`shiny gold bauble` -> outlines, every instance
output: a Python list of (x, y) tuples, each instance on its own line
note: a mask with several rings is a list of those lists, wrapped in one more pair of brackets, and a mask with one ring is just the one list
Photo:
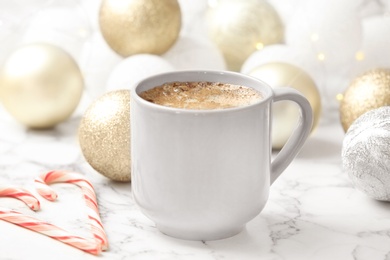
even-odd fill
[(27, 126), (33, 128), (47, 128), (52, 127), (70, 117), (79, 103), (82, 93), (84, 84), (82, 75), (78, 66), (72, 57), (62, 49), (53, 45), (40, 43), (27, 45), (16, 49), (6, 60), (0, 72), (0, 98), (6, 110), (17, 120)]
[[(291, 64), (279, 62), (275, 62), (271, 63), (268, 63), (255, 68), (248, 74), (263, 81), (273, 88), (280, 87), (287, 87), (296, 89), (308, 99), (313, 111), (313, 121), (312, 132), (318, 124), (321, 114), (321, 97), (314, 81), (305, 71)], [(300, 115), (298, 107), (295, 103), (288, 101), (281, 101), (273, 103), (273, 115), (272, 138), (272, 147), (275, 149), (281, 149), (296, 127), (297, 122)]]
[(380, 69), (371, 70), (355, 78), (344, 93), (340, 103), (339, 112), (340, 110), (340, 120), (345, 133), (352, 123), (363, 114), (371, 110), (384, 106), (390, 106), (390, 69)]
[(106, 93), (94, 101), (88, 108), (84, 114), (78, 130), (80, 147), (86, 160), (96, 171), (110, 179), (117, 181), (127, 182), (131, 180), (130, 157), (130, 90), (117, 90)]
[(251, 0), (221, 0), (214, 6), (210, 6), (208, 14), (208, 24), (209, 34), (211, 39), (221, 51), (223, 54), (229, 70), (239, 71), (244, 62), (253, 52), (261, 49), (267, 45), (281, 43), (284, 37), (284, 27), (278, 14), (272, 6), (265, 1)]
[(177, 0), (103, 0), (100, 8), (99, 21), (101, 31), (104, 38), (110, 47), (119, 54), (125, 57), (135, 54), (144, 53), (155, 54), (159, 55), (167, 51), (175, 42), (178, 38), (181, 26), (181, 14), (180, 7)]

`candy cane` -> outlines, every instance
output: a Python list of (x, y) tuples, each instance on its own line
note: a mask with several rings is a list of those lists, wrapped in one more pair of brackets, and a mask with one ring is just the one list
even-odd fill
[(38, 199), (28, 191), (26, 189), (15, 187), (0, 187), (0, 197), (11, 197), (19, 200), (23, 202), (31, 209), (35, 211), (39, 210), (40, 208), (40, 203)]
[[(101, 252), (101, 245), (91, 240), (87, 240), (83, 238), (76, 236), (72, 235), (68, 232), (56, 226), (46, 222), (10, 209), (0, 207), (0, 219), (8, 222), (42, 234), (64, 243), (72, 246), (92, 254), (97, 255)], [(39, 200), (26, 190), (19, 188), (2, 188), (0, 191), (0, 197), (11, 197), (23, 201), (30, 209), (35, 210), (39, 209)]]
[(35, 180), (36, 187), (39, 194), (50, 201), (54, 201), (57, 197), (57, 193), (50, 187), (47, 185), (54, 183), (69, 183), (74, 184), (80, 187), (83, 193), (84, 198), (88, 209), (88, 216), (91, 227), (92, 233), (95, 239), (101, 246), (103, 251), (108, 250), (108, 242), (107, 237), (105, 232), (100, 218), (96, 196), (92, 184), (82, 175), (78, 173), (73, 172), (57, 171), (52, 171), (42, 174), (37, 178)]

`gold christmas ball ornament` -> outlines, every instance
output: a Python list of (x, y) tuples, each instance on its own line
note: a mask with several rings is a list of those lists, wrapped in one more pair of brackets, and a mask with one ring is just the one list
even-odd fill
[(254, 52), (261, 49), (265, 46), (271, 44), (282, 43), (284, 38), (284, 27), (279, 15), (273, 7), (265, 1), (251, 0), (221, 0), (210, 6), (208, 13), (208, 24), (209, 34), (211, 39), (221, 51), (227, 64), (228, 70), (239, 71), (245, 60)]
[(125, 57), (135, 54), (146, 53), (159, 55), (167, 51), (175, 42), (179, 35), (181, 27), (181, 11), (177, 0), (103, 0), (100, 8), (99, 19), (100, 29), (105, 40), (112, 49), (119, 54)]
[[(312, 132), (318, 124), (321, 114), (321, 97), (316, 85), (312, 78), (303, 70), (291, 64), (280, 62), (274, 62), (258, 66), (249, 72), (249, 75), (253, 76), (263, 81), (273, 88), (278, 87), (288, 87), (293, 88), (299, 91), (308, 99), (313, 111), (313, 121)], [(299, 110), (295, 103), (287, 101), (281, 101), (273, 103), (273, 109), (272, 144), (273, 149), (281, 149), (287, 141), (296, 127), (297, 122), (300, 115)]]
[(390, 106), (390, 69), (378, 68), (366, 72), (355, 78), (345, 91), (342, 98), (341, 98), (339, 110), (341, 123), (344, 130), (346, 132), (352, 123), (363, 114), (371, 110), (384, 106)]
[(84, 114), (80, 124), (78, 132), (79, 138), (79, 143), (83, 154), (86, 160), (96, 171), (110, 179), (117, 181), (126, 182), (131, 181), (130, 156), (130, 90), (115, 90), (107, 93), (98, 98), (90, 105)]
[(356, 188), (372, 198), (383, 201), (390, 201), (390, 157), (389, 153), (390, 139), (390, 106), (384, 106), (366, 112), (353, 122), (346, 133), (343, 141), (342, 150), (342, 160), (343, 172), (347, 173), (354, 186)]
[(15, 50), (6, 60), (0, 72), (0, 98), (6, 110), (17, 120), (27, 126), (33, 128), (49, 128), (69, 118), (76, 108), (81, 98), (84, 84), (83, 77), (77, 64), (71, 56), (61, 48), (48, 44), (39, 43), (23, 46)]

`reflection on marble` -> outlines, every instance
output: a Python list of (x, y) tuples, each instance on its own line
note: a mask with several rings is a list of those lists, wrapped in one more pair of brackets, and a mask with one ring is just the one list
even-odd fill
[[(34, 192), (33, 179), (41, 172), (53, 169), (61, 169), (74, 170), (85, 174), (95, 187), (98, 198), (102, 218), (110, 243), (110, 250), (96, 257), (44, 236), (0, 220), (0, 259), (16, 260), (23, 259), (152, 259), (289, 259), (390, 259), (390, 204), (372, 200), (353, 188), (346, 174), (341, 171), (341, 159), (340, 155), (343, 132), (337, 119), (323, 120), (316, 131), (307, 142), (298, 156), (271, 188), (270, 198), (262, 213), (250, 222), (244, 231), (233, 237), (224, 240), (200, 242), (180, 240), (163, 235), (155, 228), (154, 224), (141, 213), (134, 203), (131, 193), (131, 185), (112, 182), (94, 171), (85, 161), (80, 151), (77, 140), (77, 130), (82, 109), (66, 122), (51, 130), (37, 131), (26, 129), (14, 121), (0, 106), (0, 184), (22, 186)], [(16, 209), (53, 223), (81, 236), (90, 237), (84, 202), (78, 187), (65, 184), (52, 185), (59, 193), (59, 200), (55, 202), (48, 202), (41, 199), (42, 209), (36, 213), (31, 212), (19, 201), (8, 198), (0, 198), (0, 206)]]

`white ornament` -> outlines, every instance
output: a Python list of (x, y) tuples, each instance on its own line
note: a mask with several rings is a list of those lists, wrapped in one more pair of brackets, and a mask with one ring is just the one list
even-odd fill
[(324, 79), (323, 83), (319, 85), (324, 101), (325, 110), (333, 109), (337, 109), (338, 105), (336, 97), (339, 94), (345, 89), (346, 79), (350, 77), (353, 62), (362, 42), (362, 28), (360, 16), (356, 9), (358, 5), (362, 3), (362, 0), (346, 0), (344, 1), (332, 0), (325, 1), (321, 0), (310, 0), (303, 3), (297, 10), (289, 24), (286, 25), (286, 44), (304, 50), (306, 54), (318, 60), (322, 66), (324, 74)]
[(41, 42), (49, 43), (61, 47), (71, 55), (78, 63), (83, 46), (88, 38), (91, 34), (91, 27), (87, 15), (84, 11), (84, 9), (75, 2), (64, 2), (61, 4), (50, 6), (34, 13), (34, 15), (26, 23), (26, 29), (23, 36), (22, 43), (25, 44)]
[(324, 62), (324, 66), (328, 69), (337, 71), (337, 67), (348, 64), (354, 56), (361, 44), (362, 30), (359, 16), (354, 8), (356, 5), (353, 0), (344, 1), (328, 0), (330, 1), (314, 0), (310, 0), (299, 6), (294, 16), (286, 26), (286, 41), (287, 45), (295, 46), (305, 50), (319, 60)]
[(360, 50), (356, 53), (355, 60), (355, 64), (353, 72), (353, 77), (362, 73), (370, 69), (382, 67), (390, 67), (390, 36), (388, 36), (390, 29), (390, 16), (385, 16), (382, 15), (378, 16), (374, 16), (367, 18), (363, 20), (363, 30), (364, 32), (362, 46)]
[(208, 5), (208, 0), (178, 0), (181, 10), (182, 18), (182, 22), (181, 33), (194, 35), (205, 36), (206, 27), (204, 18)]
[[(1, 44), (0, 53), (0, 64), (4, 63), (9, 54), (19, 48), (20, 42), (25, 31), (26, 22), (30, 20), (32, 15), (37, 12), (37, 8), (41, 7), (43, 3), (38, 3), (33, 6), (29, 5), (30, 1), (25, 1), (22, 5), (16, 1), (0, 1), (0, 40)], [(46, 2), (49, 0), (44, 0), (42, 1)]]
[(342, 159), (343, 169), (349, 176), (355, 187), (369, 196), (377, 200), (390, 201), (390, 155), (389, 151), (390, 141), (390, 106), (386, 106), (367, 112), (358, 118), (349, 128), (343, 141), (342, 154)]
[(86, 89), (86, 94), (90, 100), (94, 100), (105, 92), (107, 81), (110, 74), (114, 67), (120, 63), (124, 59), (111, 49), (103, 38), (100, 32), (96, 32), (86, 43), (82, 51), (82, 55), (80, 59), (80, 67), (83, 73), (85, 81)]
[(147, 54), (136, 54), (138, 55), (133, 55), (125, 59), (116, 66), (114, 68), (108, 78), (107, 83), (107, 87), (106, 91), (109, 91), (121, 89), (130, 89), (141, 80), (153, 75), (165, 72), (173, 71), (174, 67), (167, 61), (157, 55)]
[(99, 13), (102, 0), (83, 0), (79, 2), (81, 3), (80, 4), (84, 9), (89, 19), (92, 30), (94, 32), (100, 31), (99, 20)]
[(298, 8), (296, 7), (302, 5), (306, 0), (291, 0), (287, 1), (273, 0), (268, 0), (268, 1), (275, 9), (278, 13), (279, 13), (280, 17), (285, 25), (289, 23), (289, 22), (294, 16), (295, 10)]
[(226, 69), (225, 61), (222, 54), (216, 46), (209, 40), (198, 36), (189, 35), (185, 35), (180, 37), (173, 47), (161, 56), (166, 60), (172, 64), (176, 69), (203, 69), (218, 70), (222, 70)]

